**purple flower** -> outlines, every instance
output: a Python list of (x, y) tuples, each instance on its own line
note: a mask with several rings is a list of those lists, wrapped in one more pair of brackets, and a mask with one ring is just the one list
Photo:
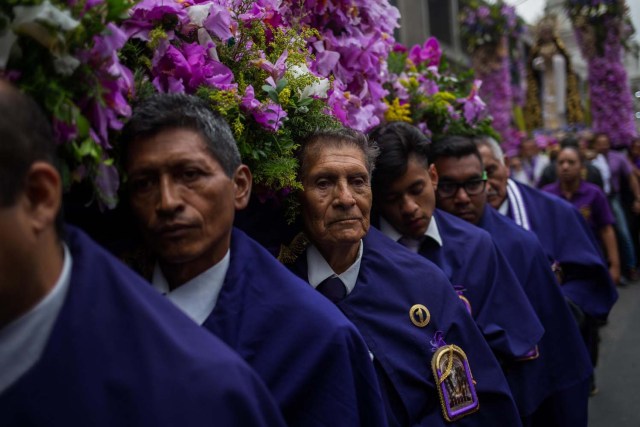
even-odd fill
[(477, 15), (480, 20), (487, 18), (490, 16), (490, 11), (489, 7), (483, 5), (477, 8)]
[(78, 131), (77, 127), (73, 124), (62, 121), (54, 117), (53, 120), (52, 127), (55, 141), (59, 144), (62, 144), (74, 140), (78, 135)]
[(416, 45), (410, 50), (408, 58), (416, 65), (424, 63), (427, 66), (437, 66), (439, 65), (442, 53), (440, 46), (436, 38), (430, 37), (422, 46)]
[(274, 64), (267, 60), (264, 56), (253, 63), (258, 66), (258, 67), (268, 72), (275, 81), (279, 81), (284, 75), (286, 71), (286, 61), (288, 57), (288, 51), (284, 50), (283, 52)]
[(267, 130), (276, 131), (282, 126), (287, 115), (286, 111), (284, 111), (280, 105), (271, 101), (264, 105), (262, 105), (258, 110), (254, 110), (252, 114), (257, 123)]
[(229, 39), (233, 36), (230, 30), (231, 26), (231, 16), (228, 9), (224, 6), (218, 5), (212, 3), (209, 10), (209, 16), (203, 21), (203, 27), (221, 40), (225, 41)]
[(98, 201), (101, 211), (105, 208), (112, 209), (116, 207), (118, 200), (117, 194), (119, 185), (119, 177), (117, 169), (112, 165), (107, 165), (104, 163), (99, 163), (95, 181), (96, 189), (98, 193)]
[(230, 90), (237, 86), (232, 83), (234, 78), (232, 71), (225, 65), (209, 57), (207, 48), (195, 43), (182, 45), (182, 51), (174, 46), (167, 43), (161, 43), (154, 55), (152, 66), (153, 84), (160, 92), (182, 92), (193, 93), (199, 86), (204, 85), (224, 90)]
[(142, 0), (130, 9), (130, 17), (124, 21), (122, 27), (128, 37), (137, 38), (141, 39), (145, 41), (149, 41), (149, 33), (156, 25), (156, 24), (164, 19), (166, 15), (175, 15), (181, 23), (187, 19), (187, 15), (183, 7), (179, 2), (175, 1)]
[(472, 88), (469, 94), (466, 98), (458, 99), (458, 101), (462, 103), (463, 109), (463, 114), (465, 119), (470, 125), (474, 125), (478, 121), (482, 119), (486, 114), (486, 105), (477, 93), (482, 85), (482, 81), (478, 80), (475, 80), (472, 86)]
[(252, 111), (257, 109), (261, 106), (260, 101), (255, 98), (254, 86), (250, 85), (246, 87), (244, 96), (242, 97), (240, 105), (245, 111)]

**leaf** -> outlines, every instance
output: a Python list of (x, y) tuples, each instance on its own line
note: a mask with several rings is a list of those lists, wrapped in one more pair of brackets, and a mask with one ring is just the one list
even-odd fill
[(286, 78), (282, 78), (277, 82), (276, 87), (277, 92), (279, 93), (287, 86), (288, 82)]

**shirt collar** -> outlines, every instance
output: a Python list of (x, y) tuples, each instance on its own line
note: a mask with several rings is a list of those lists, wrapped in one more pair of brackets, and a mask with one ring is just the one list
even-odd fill
[(316, 247), (313, 244), (308, 247), (306, 252), (308, 269), (308, 282), (315, 288), (323, 281), (328, 278), (334, 276), (339, 277), (347, 288), (347, 295), (355, 288), (361, 263), (364, 243), (361, 239), (356, 261), (344, 272), (338, 275), (335, 273)]
[(56, 320), (64, 304), (70, 285), (72, 266), (72, 257), (68, 247), (63, 242), (64, 260), (60, 275), (54, 286), (44, 298), (28, 311), (4, 327), (0, 332), (0, 367), (0, 394), (30, 369), (40, 358), (44, 350)]
[[(380, 230), (386, 235), (395, 241), (399, 241), (402, 237), (406, 240), (415, 240), (415, 245), (407, 246), (410, 248), (418, 248), (422, 240), (407, 238), (409, 237), (404, 237), (387, 221), (381, 217), (380, 220)], [(435, 214), (432, 215), (427, 229), (424, 234), (425, 236), (429, 237), (435, 241), (439, 246), (443, 246), (442, 238), (438, 228)]]
[(223, 259), (204, 272), (171, 291), (168, 283), (158, 264), (154, 268), (152, 283), (153, 287), (168, 298), (172, 302), (199, 325), (202, 325), (214, 309), (230, 264), (230, 253), (228, 250)]
[(498, 212), (503, 215), (508, 215), (509, 207), (509, 200), (506, 196), (503, 202), (498, 208)]

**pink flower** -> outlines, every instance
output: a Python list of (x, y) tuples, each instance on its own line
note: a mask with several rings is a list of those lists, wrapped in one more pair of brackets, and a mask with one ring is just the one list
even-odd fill
[(408, 57), (415, 65), (424, 63), (428, 66), (438, 66), (442, 55), (442, 52), (439, 44), (436, 38), (432, 37), (426, 40), (423, 46), (417, 45), (413, 46), (409, 53)]

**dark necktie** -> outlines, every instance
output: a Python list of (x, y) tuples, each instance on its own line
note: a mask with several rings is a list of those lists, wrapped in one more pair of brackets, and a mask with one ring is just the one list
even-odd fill
[(337, 303), (345, 297), (347, 292), (346, 287), (340, 278), (336, 276), (333, 276), (326, 279), (319, 284), (316, 289), (334, 303)]
[(434, 258), (438, 252), (440, 246), (436, 240), (429, 236), (426, 236), (420, 247), (418, 252), (425, 257), (430, 259), (434, 259)]

